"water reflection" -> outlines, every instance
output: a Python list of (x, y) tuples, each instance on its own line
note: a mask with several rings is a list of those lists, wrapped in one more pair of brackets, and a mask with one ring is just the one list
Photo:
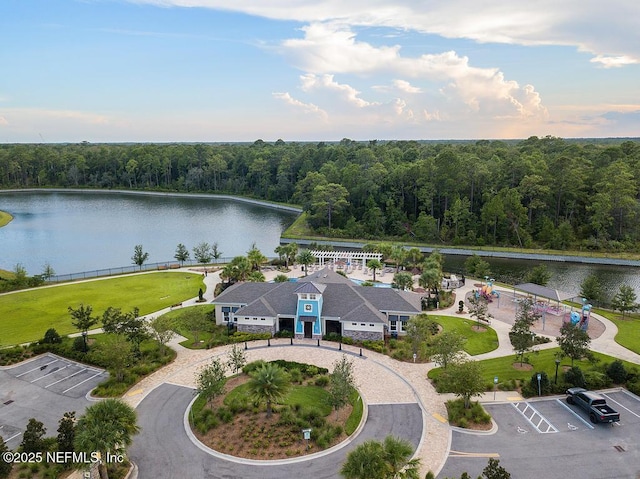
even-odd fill
[(41, 273), (45, 263), (50, 263), (58, 275), (130, 264), (135, 244), (141, 244), (149, 254), (149, 262), (172, 261), (178, 243), (184, 243), (189, 250), (199, 242), (217, 243), (224, 257), (244, 255), (254, 241), (266, 256), (273, 256), (281, 233), (297, 217), (294, 213), (222, 199), (214, 199), (98, 193), (85, 194), (75, 193), (0, 193), (0, 209), (14, 214), (14, 220), (7, 226), (0, 228), (0, 242), (2, 249), (0, 268), (12, 270), (17, 263), (22, 263), (30, 275)]

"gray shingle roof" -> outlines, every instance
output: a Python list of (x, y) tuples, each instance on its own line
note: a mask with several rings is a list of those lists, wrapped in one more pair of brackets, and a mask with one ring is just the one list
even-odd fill
[(379, 288), (358, 286), (345, 277), (326, 268), (296, 282), (272, 283), (239, 283), (227, 289), (216, 298), (215, 303), (247, 304), (235, 314), (247, 316), (274, 317), (278, 315), (295, 316), (297, 305), (297, 292), (315, 293), (322, 292), (323, 296), (322, 316), (326, 317), (339, 318), (344, 321), (377, 323), (386, 321), (381, 311), (405, 312), (409, 314), (416, 314), (421, 311), (420, 298), (417, 294), (401, 292), (390, 288)]
[(295, 290), (296, 293), (311, 293), (322, 294), (326, 286), (325, 284), (319, 284), (312, 282), (303, 282), (298, 285)]

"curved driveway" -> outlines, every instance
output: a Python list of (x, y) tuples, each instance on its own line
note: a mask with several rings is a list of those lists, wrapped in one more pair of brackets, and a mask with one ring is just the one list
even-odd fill
[(438, 418), (446, 414), (443, 403), (426, 379), (427, 365), (399, 363), (385, 356), (367, 351), (365, 356), (359, 356), (359, 349), (343, 345), (343, 350), (339, 351), (335, 343), (321, 342), (321, 348), (313, 341), (298, 341), (292, 346), (288, 340), (271, 340), (272, 347), (261, 345), (247, 350), (248, 361), (282, 359), (310, 363), (331, 369), (334, 363), (345, 353), (352, 359), (357, 386), (368, 408), (366, 423), (359, 433), (344, 446), (302, 461), (261, 465), (226, 459), (206, 452), (191, 441), (184, 427), (184, 414), (194, 396), (195, 377), (199, 369), (213, 357), (226, 357), (229, 347), (195, 351), (173, 345), (178, 351), (178, 358), (171, 364), (142, 381), (124, 399), (137, 408), (141, 430), (130, 450), (130, 456), (138, 466), (138, 478), (173, 477), (172, 470), (186, 477), (239, 478), (277, 478), (311, 474), (315, 478), (335, 478), (349, 450), (366, 440), (392, 435), (406, 439), (416, 447), (415, 457), (421, 458), (424, 473), (428, 470), (439, 471), (446, 457), (451, 437), (449, 426)]
[(369, 408), (369, 416), (365, 426), (357, 437), (345, 447), (306, 461), (283, 464), (279, 462), (271, 465), (258, 465), (226, 460), (203, 451), (193, 444), (185, 431), (183, 413), (195, 395), (193, 389), (164, 383), (144, 399), (138, 408), (139, 424), (142, 430), (128, 453), (138, 467), (138, 478), (176, 477), (203, 478), (279, 479), (287, 477), (335, 478), (349, 451), (365, 440), (383, 437), (389, 434), (406, 439), (417, 448), (422, 432), (422, 412), (417, 404), (376, 405)]

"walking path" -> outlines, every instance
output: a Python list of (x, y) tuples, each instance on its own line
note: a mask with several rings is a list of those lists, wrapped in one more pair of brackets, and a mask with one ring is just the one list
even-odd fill
[[(321, 342), (321, 348), (315, 340), (296, 340), (293, 347), (289, 339), (271, 339), (271, 348), (258, 342), (247, 350), (248, 361), (282, 359), (307, 363), (311, 357), (314, 364), (331, 369), (334, 362), (346, 353), (353, 357), (355, 378), (364, 401), (368, 404), (419, 403), (423, 410), (423, 437), (415, 456), (421, 459), (424, 475), (428, 470), (439, 472), (447, 458), (451, 440), (451, 430), (446, 421), (446, 410), (444, 403), (451, 395), (440, 395), (426, 379), (428, 371), (436, 365), (432, 363), (420, 364), (398, 362), (387, 356), (366, 350), (360, 357), (360, 349), (342, 344), (342, 352), (337, 349), (335, 343)], [(125, 401), (135, 408), (153, 389), (165, 383), (195, 388), (196, 373), (214, 357), (226, 358), (231, 346), (225, 346), (209, 350), (191, 350), (178, 345), (184, 338), (173, 338), (170, 344), (178, 353), (175, 361), (143, 380), (125, 395)], [(613, 339), (618, 332), (614, 323), (592, 312), (591, 317), (603, 323), (604, 332), (592, 340), (590, 349), (640, 364), (640, 356), (618, 345)], [(512, 325), (505, 316), (507, 307), (493, 318), (491, 325), (498, 335), (499, 347), (491, 352), (474, 356), (474, 361), (513, 355), (508, 335)], [(468, 313), (458, 314), (457, 301), (475, 289), (472, 281), (467, 281), (466, 285), (456, 290), (456, 300), (451, 307), (440, 310), (437, 314), (452, 315), (470, 318)], [(209, 269), (203, 279), (207, 287), (203, 298), (211, 303), (215, 286), (220, 281), (219, 270)], [(518, 393), (506, 391), (485, 394), (480, 400), (488, 402), (520, 399)], [(358, 270), (348, 276), (362, 280), (372, 279), (370, 275)], [(273, 270), (264, 270), (267, 281), (272, 280), (280, 272)], [(393, 274), (388, 272), (375, 278), (383, 282), (390, 282)], [(536, 347), (540, 349), (554, 348), (558, 344), (554, 340)], [(298, 269), (292, 269), (286, 276), (299, 277), (304, 274)], [(194, 298), (182, 303), (184, 308), (197, 304)], [(172, 309), (167, 308), (146, 316), (156, 317)], [(198, 271), (203, 272), (202, 268), (185, 268), (176, 271)], [(496, 288), (506, 295), (513, 291), (502, 288)], [(553, 331), (548, 328), (546, 335), (554, 339)]]

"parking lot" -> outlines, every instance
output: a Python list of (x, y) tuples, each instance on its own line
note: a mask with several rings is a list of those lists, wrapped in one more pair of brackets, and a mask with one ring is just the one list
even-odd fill
[(486, 465), (489, 457), (495, 457), (515, 477), (526, 479), (573, 477), (600, 479), (607, 478), (621, 478), (638, 479), (640, 470), (640, 398), (624, 390), (600, 391), (606, 399), (608, 404), (620, 413), (620, 422), (613, 424), (592, 424), (587, 414), (577, 406), (568, 405), (563, 397), (536, 399), (517, 402), (485, 404), (485, 408), (492, 416), (498, 427), (494, 434), (472, 434), (454, 431), (450, 455), (439, 477), (459, 477), (465, 471), (476, 478)]
[(47, 435), (55, 435), (59, 420), (66, 411), (76, 411), (76, 416), (80, 415), (91, 402), (86, 397), (89, 392), (108, 377), (108, 373), (103, 370), (82, 364), (51, 354), (46, 354), (11, 367), (0, 369), (0, 434), (11, 449), (17, 447), (22, 439), (22, 433), (29, 419), (33, 417), (45, 424)]

